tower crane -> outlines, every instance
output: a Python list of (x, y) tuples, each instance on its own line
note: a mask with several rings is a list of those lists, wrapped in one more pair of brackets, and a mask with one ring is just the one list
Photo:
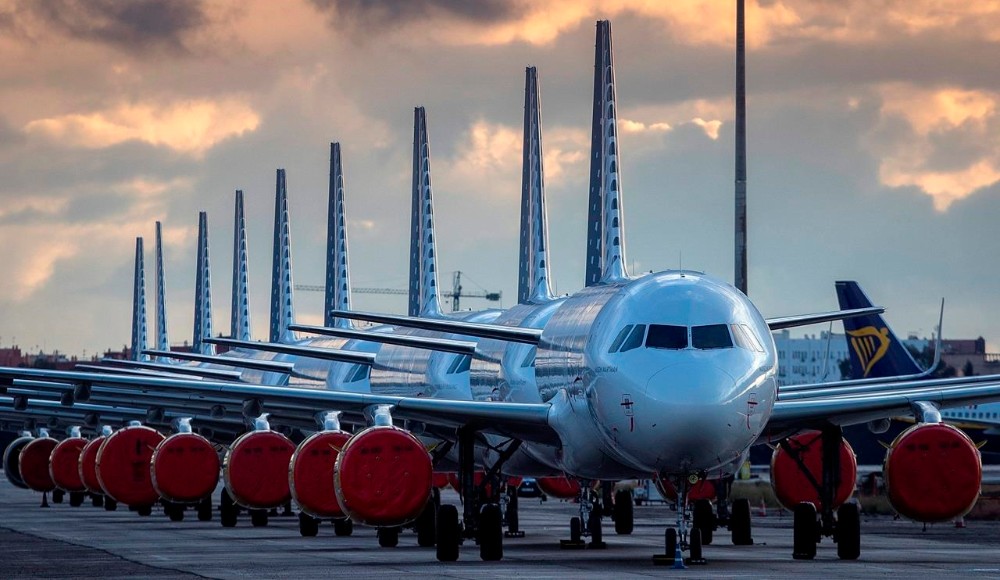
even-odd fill
[[(493, 302), (500, 302), (502, 298), (502, 291), (495, 291), (477, 290), (469, 291), (464, 290), (461, 281), (462, 271), (454, 271), (453, 276), (453, 284), (451, 292), (445, 295), (452, 303), (452, 311), (460, 310), (460, 298), (478, 298)], [(395, 288), (373, 287), (352, 287), (351, 292), (361, 294), (404, 295), (408, 294), (408, 290)], [(294, 289), (313, 292), (325, 292), (325, 287), (321, 285), (295, 284)]]

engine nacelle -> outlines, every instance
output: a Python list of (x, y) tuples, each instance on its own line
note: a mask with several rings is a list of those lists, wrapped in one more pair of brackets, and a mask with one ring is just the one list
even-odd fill
[(403, 525), (416, 519), (423, 511), (430, 496), (433, 479), (433, 467), (430, 455), (419, 440), (408, 431), (390, 426), (373, 426), (352, 437), (343, 448), (336, 462), (334, 475), (337, 499), (345, 514), (358, 523), (382, 527)]
[(580, 485), (578, 480), (569, 478), (565, 476), (560, 476), (556, 477), (545, 477), (535, 478), (539, 487), (546, 495), (554, 497), (558, 499), (574, 499), (579, 497), (580, 489)]
[(29, 436), (24, 436), (16, 439), (10, 443), (4, 451), (3, 460), (3, 470), (9, 482), (16, 487), (23, 489), (29, 489), (20, 474), (19, 456), (21, 450), (34, 438)]
[(130, 426), (119, 430), (108, 436), (98, 450), (96, 461), (96, 476), (105, 494), (120, 503), (130, 506), (146, 506), (155, 504), (160, 496), (153, 487), (150, 472), (150, 462), (153, 451), (165, 438), (162, 434), (147, 426)]
[(86, 490), (79, 473), (79, 461), (82, 450), (88, 441), (81, 437), (71, 437), (59, 442), (52, 451), (49, 465), (51, 478), (57, 487), (68, 492), (81, 492)]
[[(713, 500), (717, 497), (714, 480), (701, 479), (696, 483), (690, 486), (687, 498), (689, 502), (694, 502), (702, 499)], [(676, 501), (678, 496), (676, 488), (670, 480), (666, 478), (657, 477), (653, 479), (654, 484), (662, 497), (669, 500)]]
[[(820, 511), (824, 508), (820, 494), (812, 482), (823, 482), (823, 466), (822, 437), (820, 431), (803, 431), (787, 439), (786, 443), (798, 458), (798, 462), (782, 445), (777, 447), (772, 455), (771, 464), (771, 485), (779, 502), (787, 509), (792, 510), (801, 502), (812, 502)], [(846, 440), (841, 439), (840, 448), (840, 464), (839, 485), (835, 491), (832, 509), (836, 509), (850, 498), (856, 486), (857, 474), (857, 460), (852, 448)], [(809, 474), (804, 473), (800, 463), (805, 467)]]
[(150, 474), (153, 487), (160, 496), (170, 501), (178, 503), (195, 503), (211, 495), (218, 484), (221, 463), (214, 447), (206, 438), (194, 433), (176, 433), (164, 439), (155, 449), (150, 460)]
[(317, 518), (344, 518), (345, 514), (337, 500), (334, 484), (334, 468), (341, 449), (346, 445), (351, 435), (343, 431), (331, 430), (317, 432), (302, 442), (292, 455), (288, 469), (288, 481), (293, 499), (305, 513)]
[(97, 456), (100, 449), (107, 437), (102, 435), (89, 441), (81, 450), (78, 467), (79, 475), (84, 486), (88, 492), (102, 495), (105, 493), (97, 477), (96, 466)]
[(280, 506), (291, 499), (288, 472), (291, 457), (295, 450), (295, 445), (283, 434), (269, 430), (247, 432), (237, 439), (226, 454), (224, 464), (225, 485), (232, 499), (240, 505), (250, 509), (268, 509)]
[(46, 492), (53, 491), (56, 487), (49, 470), (49, 460), (52, 452), (58, 443), (54, 438), (46, 437), (41, 437), (28, 442), (20, 452), (19, 459), (20, 476), (29, 489), (40, 492)]
[(981, 456), (977, 447), (965, 433), (953, 426), (942, 423), (920, 423), (909, 428), (895, 438), (885, 458), (884, 473), (888, 497), (894, 509), (902, 516), (921, 522), (942, 522), (964, 515), (974, 506), (980, 494), (982, 478)]

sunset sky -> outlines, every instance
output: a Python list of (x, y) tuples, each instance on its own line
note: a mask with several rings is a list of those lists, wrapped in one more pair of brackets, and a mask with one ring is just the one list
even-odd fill
[[(296, 283), (323, 284), (329, 142), (341, 141), (346, 180), (353, 285), (406, 288), (413, 106), (427, 107), (442, 287), (450, 287), (450, 271), (463, 270), (466, 289), (502, 290), (506, 307), (515, 301), (524, 66), (539, 67), (552, 265), (557, 292), (574, 292), (582, 286), (595, 19), (613, 20), (626, 236), (633, 273), (682, 266), (732, 280), (734, 3), (726, 0), (340, 0), (232, 1), (0, 0), (0, 345), (80, 354), (128, 343), (134, 237), (145, 236), (151, 308), (153, 221), (163, 220), (170, 339), (176, 343), (191, 339), (197, 211), (209, 211), (216, 332), (228, 332), (234, 189), (246, 191), (255, 337), (266, 338), (275, 168), (287, 169)], [(835, 279), (858, 279), (898, 331), (930, 335), (941, 297), (946, 297), (945, 337), (986, 337), (995, 351), (1000, 345), (1000, 3), (959, 0), (749, 0), (748, 5), (749, 293), (766, 317), (836, 309)], [(401, 297), (358, 295), (355, 308), (401, 312), (407, 306)], [(322, 322), (320, 294), (297, 293), (299, 322)]]

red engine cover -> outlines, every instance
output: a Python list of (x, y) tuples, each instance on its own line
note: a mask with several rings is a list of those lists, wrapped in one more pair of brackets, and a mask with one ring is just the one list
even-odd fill
[(580, 487), (578, 480), (568, 478), (564, 476), (559, 477), (542, 477), (536, 479), (538, 486), (546, 495), (561, 499), (574, 499), (579, 497)]
[(87, 491), (97, 494), (103, 494), (105, 493), (97, 477), (96, 466), (97, 455), (106, 438), (105, 436), (99, 436), (87, 442), (81, 451), (78, 467), (80, 477)]
[(213, 445), (203, 436), (193, 433), (176, 433), (163, 440), (154, 450), (150, 465), (152, 485), (160, 496), (171, 501), (181, 503), (193, 503), (199, 501), (213, 493), (218, 483), (220, 471), (220, 462), (218, 454)]
[[(819, 509), (823, 508), (819, 493), (796, 461), (782, 446), (778, 446), (773, 453), (771, 463), (771, 484), (778, 500), (786, 508), (791, 510), (801, 502), (811, 502)], [(787, 444), (795, 451), (815, 482), (822, 482), (822, 439), (820, 431), (803, 431), (787, 439)], [(840, 448), (840, 483), (834, 495), (834, 510), (850, 498), (856, 486), (857, 474), (857, 464), (856, 457), (850, 445), (846, 440), (842, 440)]]
[(350, 434), (342, 431), (322, 431), (314, 434), (301, 443), (292, 456), (288, 472), (292, 496), (301, 509), (308, 514), (318, 518), (343, 518), (345, 515), (338, 502), (334, 488), (334, 467), (340, 451), (350, 438)]
[[(714, 500), (716, 496), (715, 486), (713, 481), (703, 479), (691, 486), (688, 493), (688, 501), (691, 502), (703, 499)], [(675, 486), (667, 478), (654, 478), (653, 481), (662, 497), (672, 501), (677, 499), (677, 491)]]
[(430, 455), (418, 439), (407, 431), (395, 427), (377, 426), (366, 429), (349, 440), (338, 457), (335, 468), (335, 486), (338, 502), (346, 514), (359, 523), (375, 526), (399, 526), (416, 519), (424, 509), (430, 496), (433, 477), (433, 469)]
[(433, 477), (433, 486), (439, 489), (443, 488), (447, 486), (451, 483), (451, 476), (454, 474), (442, 472), (434, 472)]
[(226, 455), (224, 464), (225, 482), (229, 494), (238, 504), (251, 509), (267, 509), (280, 506), (290, 499), (290, 493), (288, 472), (291, 457), (295, 450), (294, 444), (283, 434), (273, 431), (252, 431), (243, 435), (236, 440)]
[(53, 450), (50, 457), (50, 474), (56, 486), (66, 491), (73, 492), (80, 492), (86, 489), (80, 476), (79, 467), (80, 455), (84, 446), (89, 442), (81, 437), (72, 437), (59, 442)]
[[(448, 483), (454, 490), (460, 494), (462, 491), (460, 478), (458, 473), (450, 472), (446, 474)], [(476, 487), (481, 486), (485, 478), (486, 474), (484, 471), (476, 471), (474, 474), (474, 484)], [(485, 495), (488, 497), (492, 496), (491, 490)]]
[(154, 449), (164, 440), (164, 436), (152, 428), (144, 426), (129, 426), (109, 435), (98, 451), (96, 463), (96, 471), (98, 480), (105, 493), (120, 503), (131, 506), (140, 506), (153, 505), (160, 497), (153, 487), (150, 472), (150, 462)]
[(50, 455), (59, 442), (55, 439), (47, 437), (33, 439), (21, 451), (19, 457), (20, 474), (25, 484), (32, 490), (40, 492), (48, 492), (54, 490), (56, 486), (51, 476), (49, 468)]
[(915, 424), (896, 437), (886, 456), (884, 470), (887, 491), (891, 504), (900, 515), (921, 522), (943, 522), (965, 514), (975, 505), (979, 497), (982, 478), (981, 456), (977, 447), (965, 433), (950, 424)]

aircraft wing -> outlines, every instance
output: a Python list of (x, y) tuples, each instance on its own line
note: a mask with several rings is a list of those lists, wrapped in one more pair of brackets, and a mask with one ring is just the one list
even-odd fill
[(880, 314), (885, 311), (884, 307), (868, 307), (866, 308), (860, 308), (801, 315), (771, 318), (765, 319), (771, 331), (820, 323), (847, 319), (875, 314)]
[(334, 317), (391, 325), (423, 329), (487, 339), (492, 339), (536, 345), (540, 342), (542, 334), (541, 329), (491, 324), (475, 323), (439, 318), (429, 318), (391, 315), (363, 312), (339, 310), (332, 310)]
[(1000, 401), (1000, 374), (980, 377), (964, 377), (946, 380), (897, 382), (880, 385), (866, 385), (864, 390), (851, 391), (852, 387), (819, 389), (812, 391), (798, 391), (784, 397), (780, 394), (774, 406), (766, 431), (771, 434), (787, 430), (813, 427), (829, 423), (840, 425), (849, 425), (896, 416), (916, 414), (915, 406), (921, 403), (930, 403), (937, 407), (953, 407)]
[[(268, 403), (309, 405), (319, 412), (332, 410), (363, 417), (379, 405), (391, 406), (393, 418), (426, 423), (433, 426), (453, 428), (472, 426), (481, 431), (544, 444), (556, 445), (560, 443), (558, 436), (549, 425), (550, 405), (441, 399), (377, 395), (317, 389), (309, 389), (170, 378), (129, 376), (62, 371), (0, 367), (0, 385), (8, 384), (15, 379), (33, 379), (113, 386), (127, 386), (138, 392), (171, 391), (205, 395), (215, 395), (260, 401), (266, 413)], [(0, 394), (7, 388), (0, 386)]]

